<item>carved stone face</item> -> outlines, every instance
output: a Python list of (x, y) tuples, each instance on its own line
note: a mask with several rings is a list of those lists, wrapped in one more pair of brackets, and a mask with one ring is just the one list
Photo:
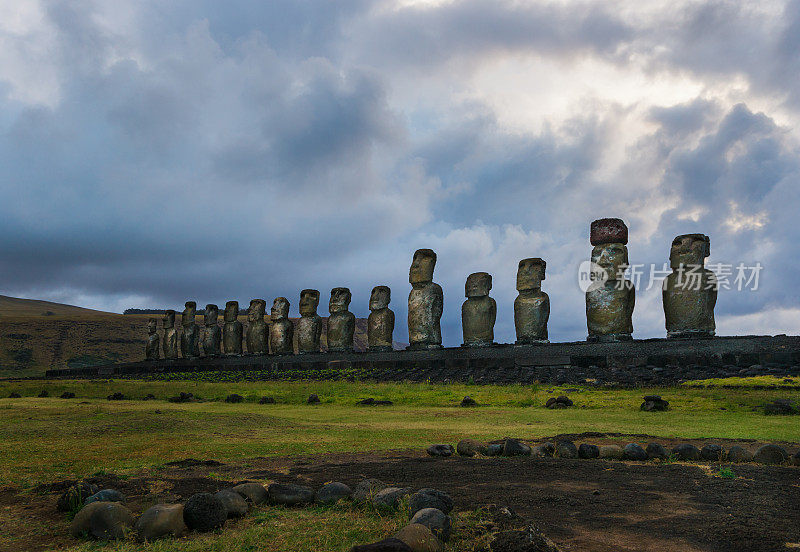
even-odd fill
[(539, 258), (530, 258), (521, 260), (518, 266), (516, 289), (519, 291), (541, 288), (541, 281), (545, 279), (545, 275), (546, 265), (545, 261)]
[(185, 308), (182, 313), (182, 317), (181, 321), (183, 326), (189, 325), (195, 322), (196, 308), (196, 302), (192, 301), (185, 302)]
[(289, 301), (284, 297), (279, 297), (274, 299), (273, 305), (271, 309), (271, 320), (278, 320), (287, 319), (288, 317), (290, 305)]
[(627, 266), (628, 262), (628, 256), (627, 247), (620, 243), (609, 243), (595, 246), (592, 251), (591, 261), (601, 267), (606, 273), (609, 280), (616, 280), (622, 277), (622, 274)]
[(262, 321), (265, 313), (265, 309), (266, 305), (264, 300), (259, 299), (255, 299), (251, 301), (250, 306), (248, 313), (248, 318), (250, 322)]
[(389, 287), (385, 286), (375, 286), (371, 293), (369, 305), (369, 309), (373, 311), (387, 308), (391, 299), (391, 292)]
[(225, 309), (224, 318), (225, 322), (233, 322), (237, 320), (239, 312), (239, 307), (237, 301), (227, 301)]
[(331, 289), (331, 296), (329, 302), (329, 313), (346, 312), (351, 301), (351, 291), (347, 288), (340, 287)]
[(156, 333), (157, 329), (157, 319), (155, 318), (149, 318), (147, 327), (148, 329), (148, 333), (152, 334)]
[(707, 235), (701, 234), (687, 234), (678, 236), (672, 242), (670, 254), (670, 264), (672, 268), (679, 268), (682, 263), (685, 266), (703, 266), (705, 258), (709, 256), (710, 252), (710, 241)]
[(163, 328), (168, 329), (174, 328), (175, 323), (176, 311), (174, 310), (166, 310), (163, 319)]
[(468, 276), (465, 286), (465, 296), (469, 298), (474, 297), (483, 297), (488, 296), (491, 289), (492, 281), (491, 275), (485, 272), (478, 272)]
[(415, 252), (409, 274), (409, 281), (411, 284), (432, 282), (434, 270), (436, 262), (436, 253), (429, 249), (420, 249)]
[(217, 324), (218, 316), (218, 309), (217, 305), (213, 304), (208, 304), (205, 308), (204, 321), (204, 325), (211, 326)]
[(312, 290), (308, 289), (302, 291), (300, 296), (299, 309), (301, 315), (311, 315), (316, 314), (319, 302), (320, 294), (318, 290)]

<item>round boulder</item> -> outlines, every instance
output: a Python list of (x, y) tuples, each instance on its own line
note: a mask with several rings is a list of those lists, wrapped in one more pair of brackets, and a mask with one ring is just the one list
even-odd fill
[(178, 537), (182, 536), (187, 530), (183, 517), (183, 504), (158, 504), (148, 509), (140, 516), (135, 525), (136, 534), (138, 541), (152, 541), (160, 538), (169, 536)]
[(753, 459), (753, 453), (747, 449), (737, 445), (733, 445), (729, 450), (727, 454), (727, 461), (737, 463), (744, 462), (751, 462)]
[(477, 454), (488, 455), (487, 446), (473, 439), (464, 439), (459, 441), (456, 447), (456, 451), (460, 456), (471, 457), (475, 456)]
[(530, 446), (516, 439), (506, 439), (503, 447), (503, 451), (502, 455), (510, 457), (513, 456), (530, 456), (532, 451)]
[(702, 447), (700, 453), (701, 459), (709, 461), (720, 461), (723, 457), (724, 451), (721, 445), (715, 444), (707, 444)]
[(317, 394), (312, 394), (308, 397), (307, 402), (307, 404), (318, 404), (321, 402)]
[(62, 512), (73, 511), (77, 511), (84, 505), (87, 498), (95, 494), (100, 490), (97, 485), (85, 481), (81, 481), (69, 487), (60, 497), (57, 502), (57, 510)]
[(672, 452), (678, 460), (687, 461), (696, 461), (700, 459), (700, 450), (695, 446), (689, 443), (683, 443), (673, 447)]
[(540, 444), (533, 447), (531, 452), (532, 456), (541, 457), (554, 457), (556, 448), (554, 443), (550, 442), (546, 442), (541, 444)]
[(210, 493), (197, 493), (189, 498), (184, 507), (184, 522), (189, 529), (204, 532), (210, 531), (219, 528), (223, 526), (228, 516), (227, 510), (223, 502), (216, 496)]
[(666, 448), (662, 445), (658, 443), (648, 443), (646, 450), (649, 459), (664, 459), (668, 458), (669, 454)]
[(103, 489), (85, 499), (85, 504), (90, 504), (94, 502), (125, 502), (125, 498), (123, 494), (113, 489)]
[(125, 506), (117, 502), (95, 502), (87, 505), (78, 512), (71, 523), (70, 532), (75, 537), (80, 537), (84, 535), (88, 535), (101, 540), (112, 540), (124, 538), (134, 523), (133, 515)]
[(640, 461), (648, 460), (648, 456), (644, 449), (639, 445), (635, 443), (629, 443), (624, 447), (623, 452), (623, 459), (627, 460)]
[(238, 493), (230, 489), (225, 489), (214, 494), (214, 496), (222, 502), (226, 509), (228, 518), (233, 518), (242, 517), (247, 514), (249, 507), (247, 501)]
[(445, 492), (430, 488), (424, 488), (411, 495), (409, 502), (410, 515), (413, 515), (420, 510), (428, 508), (435, 508), (447, 514), (449, 514), (453, 507), (453, 499)]
[(256, 505), (264, 503), (268, 498), (267, 489), (262, 484), (254, 482), (250, 482), (244, 483), (235, 486), (229, 489), (237, 493), (250, 503)]
[(462, 400), (460, 404), (461, 407), (470, 407), (477, 406), (477, 402), (469, 396), (465, 396)]
[(593, 459), (599, 457), (599, 446), (592, 444), (582, 443), (578, 448), (578, 457), (584, 459)]
[(274, 398), (270, 396), (264, 396), (259, 399), (259, 404), (263, 405), (266, 404), (275, 404), (275, 401), (276, 402)]
[(578, 450), (576, 446), (572, 441), (566, 440), (561, 440), (556, 445), (555, 456), (562, 458), (566, 458), (570, 459), (578, 457)]
[(395, 534), (394, 538), (406, 543), (413, 552), (442, 552), (444, 548), (442, 543), (433, 533), (429, 528), (422, 524), (414, 523), (406, 526)]
[(455, 451), (452, 445), (448, 444), (434, 444), (429, 446), (426, 451), (428, 455), (436, 457), (447, 457), (452, 456)]
[(624, 453), (622, 448), (617, 445), (604, 445), (599, 447), (599, 458), (610, 459), (622, 459)]
[(315, 494), (315, 501), (320, 504), (333, 504), (343, 499), (349, 498), (353, 493), (352, 489), (344, 483), (338, 482), (329, 482), (322, 486)]
[(451, 518), (439, 509), (435, 508), (425, 508), (416, 512), (410, 520), (411, 524), (420, 524), (429, 528), (442, 542), (448, 542), (451, 532)]
[(388, 487), (385, 483), (377, 479), (366, 479), (359, 482), (356, 486), (352, 494), (353, 501), (364, 501), (369, 500), (378, 492)]
[(401, 500), (411, 494), (412, 490), (411, 488), (387, 487), (375, 493), (372, 498), (372, 503), (379, 507), (392, 508), (396, 508)]
[(234, 393), (233, 394), (229, 394), (225, 399), (226, 404), (227, 403), (241, 403), (244, 401), (244, 397), (238, 394)]
[(309, 487), (291, 484), (272, 483), (267, 489), (270, 503), (273, 504), (288, 506), (293, 506), (313, 503), (315, 496), (314, 491)]
[(785, 462), (789, 459), (789, 455), (785, 449), (777, 445), (771, 444), (767, 444), (758, 449), (753, 456), (753, 461), (763, 464), (780, 464)]
[(503, 452), (504, 443), (492, 443), (487, 446), (487, 456), (501, 456)]

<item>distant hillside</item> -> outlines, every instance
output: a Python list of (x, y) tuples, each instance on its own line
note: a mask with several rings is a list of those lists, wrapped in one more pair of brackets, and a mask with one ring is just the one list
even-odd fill
[(116, 316), (115, 313), (110, 313), (69, 305), (40, 300), (24, 299), (11, 297), (0, 295), (0, 317), (5, 316), (74, 316), (97, 315), (109, 315)]

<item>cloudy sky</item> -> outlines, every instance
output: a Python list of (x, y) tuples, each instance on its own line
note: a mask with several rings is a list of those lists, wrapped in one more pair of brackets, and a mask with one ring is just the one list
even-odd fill
[[(589, 223), (598, 217), (622, 217), (630, 227), (630, 262), (662, 267), (674, 235), (698, 231), (711, 236), (711, 264), (734, 265), (730, 290), (721, 290), (716, 312), (718, 333), (798, 333), (800, 321), (796, 276), (800, 267), (800, 2), (706, 2), (433, 0), (241, 1), (193, 0), (1, 1), (0, 21), (0, 294), (53, 300), (119, 312), (128, 307), (180, 307), (187, 298), (204, 303), (287, 296), (295, 314), (301, 288), (322, 289), (321, 314), (326, 314), (330, 287), (347, 286), (353, 290), (352, 311), (365, 317), (371, 287), (390, 284), (398, 323), (394, 338), (404, 342), (408, 269), (414, 249), (432, 247), (439, 255), (435, 278), (445, 292), (444, 341), (452, 346), (461, 343), (460, 310), (468, 273), (490, 271), (498, 304), (497, 341), (512, 341), (516, 265), (520, 258), (541, 256), (549, 263), (544, 288), (551, 296), (551, 340), (585, 339), (584, 297), (577, 281), (578, 265), (590, 255)], [(634, 326), (637, 337), (664, 336), (660, 290), (644, 277), (638, 286)], [(733, 286), (740, 265), (761, 265), (757, 290)]]

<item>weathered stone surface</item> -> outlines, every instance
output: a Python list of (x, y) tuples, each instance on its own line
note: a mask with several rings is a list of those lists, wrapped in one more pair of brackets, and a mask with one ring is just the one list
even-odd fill
[(426, 449), (427, 454), (431, 456), (449, 457), (453, 455), (455, 451), (452, 445), (448, 444), (433, 444)]
[(604, 445), (599, 447), (599, 458), (612, 459), (622, 459), (624, 452), (622, 448), (617, 445)]
[(369, 500), (379, 491), (388, 487), (389, 486), (377, 479), (364, 479), (358, 483), (353, 491), (352, 497), (354, 501), (364, 501)]
[(734, 445), (728, 450), (727, 457), (727, 461), (737, 463), (742, 462), (749, 462), (753, 461), (753, 453), (747, 449), (738, 445)]
[[(630, 341), (633, 330), (632, 317), (635, 301), (635, 289), (633, 283), (624, 278), (624, 271), (628, 264), (628, 251), (625, 242), (606, 240), (627, 236), (627, 229), (620, 219), (601, 219), (592, 223), (591, 231), (593, 248), (591, 258), (593, 272), (599, 273), (585, 292), (588, 336), (587, 340), (594, 342)], [(614, 220), (614, 225), (604, 222)]]
[(578, 448), (578, 457), (584, 459), (591, 459), (599, 457), (599, 446), (592, 444), (582, 443)]
[(329, 305), (329, 316), (327, 326), (327, 338), (328, 350), (334, 352), (344, 352), (353, 350), (355, 323), (355, 315), (348, 310), (351, 299), (351, 293), (348, 288), (338, 287), (331, 290)]
[(79, 510), (85, 503), (86, 499), (96, 493), (100, 490), (97, 485), (84, 481), (80, 481), (67, 489), (59, 498), (57, 502), (57, 510), (63, 512)]
[(222, 502), (226, 509), (228, 518), (234, 518), (241, 517), (247, 514), (249, 507), (246, 499), (236, 492), (230, 489), (226, 489), (218, 492), (213, 495)]
[(224, 313), (223, 336), (223, 351), (226, 356), (239, 356), (242, 354), (243, 328), (242, 323), (238, 321), (239, 309), (238, 301), (227, 301)]
[(547, 442), (537, 445), (532, 448), (532, 455), (539, 457), (553, 457), (555, 453), (556, 448), (554, 443), (550, 442)]
[(411, 524), (418, 523), (427, 527), (443, 542), (447, 542), (450, 537), (452, 524), (450, 516), (436, 508), (424, 508), (417, 511), (412, 517), (410, 521)]
[(94, 502), (118, 502), (125, 503), (125, 498), (123, 494), (113, 489), (104, 489), (86, 498), (84, 504), (90, 504)]
[(107, 396), (107, 400), (111, 401), (122, 400), (128, 400), (128, 396), (127, 398), (123, 393), (119, 392), (115, 392)]
[(777, 445), (771, 444), (767, 444), (758, 449), (753, 456), (753, 461), (763, 464), (779, 464), (788, 461), (789, 455), (785, 449)]
[(159, 504), (149, 508), (140, 516), (135, 525), (136, 536), (139, 541), (152, 541), (166, 536), (179, 537), (186, 533), (187, 529), (183, 516), (183, 510), (184, 506), (181, 504)]
[(266, 502), (269, 496), (266, 488), (262, 484), (253, 482), (243, 483), (230, 488), (231, 490), (239, 494), (250, 503), (256, 505)]
[(557, 546), (536, 527), (531, 524), (521, 529), (514, 529), (501, 531), (496, 533), (490, 545), (491, 552), (560, 552), (560, 548)]
[(75, 538), (85, 535), (104, 540), (114, 540), (124, 538), (134, 524), (134, 518), (130, 511), (123, 505), (117, 502), (95, 502), (85, 506), (77, 513), (70, 526), (70, 532)]
[(320, 351), (320, 340), (322, 329), (322, 319), (317, 313), (320, 295), (319, 290), (306, 289), (301, 291), (299, 306), (301, 317), (298, 321), (294, 330), (297, 337), (298, 351), (301, 354), (316, 353)]
[(443, 295), (442, 288), (437, 284), (433, 282), (433, 274), (437, 258), (435, 252), (429, 249), (419, 249), (414, 254), (412, 264), (409, 271), (409, 283), (413, 286), (408, 298), (408, 319), (409, 349), (441, 349), (442, 340), (440, 323), (443, 310)]
[(532, 452), (531, 447), (524, 443), (516, 439), (506, 439), (503, 448), (503, 456), (530, 456)]
[(662, 445), (658, 443), (648, 443), (646, 450), (649, 459), (664, 459), (668, 458), (669, 454), (666, 448)]
[(223, 502), (217, 497), (210, 493), (197, 493), (189, 498), (184, 506), (184, 521), (189, 529), (204, 532), (210, 531), (223, 526), (227, 518), (228, 514), (227, 510)]
[(518, 267), (516, 287), (519, 293), (514, 303), (514, 315), (516, 335), (516, 344), (546, 343), (548, 339), (548, 331), (547, 327), (550, 311), (549, 295), (541, 290), (541, 282), (545, 279), (546, 263), (542, 258), (528, 258), (520, 261)]
[(494, 343), (494, 330), (497, 308), (495, 300), (488, 296), (492, 286), (492, 276), (485, 272), (479, 272), (468, 275), (465, 286), (465, 295), (467, 299), (462, 306), (462, 317), (463, 345), (470, 347), (480, 347), (489, 346)]
[(640, 410), (645, 411), (665, 411), (669, 409), (669, 402), (656, 395), (649, 396), (645, 396), (644, 401), (640, 407)]
[(279, 297), (274, 299), (270, 317), (269, 338), (269, 342), (270, 352), (274, 355), (288, 355), (294, 352), (293, 344), (294, 338), (294, 322), (288, 318), (290, 305), (289, 301), (284, 297)]
[(353, 546), (349, 552), (412, 552), (412, 550), (407, 544), (400, 540), (395, 538), (388, 538), (375, 543)]
[(275, 504), (289, 506), (293, 506), (313, 503), (315, 496), (313, 489), (305, 486), (290, 484), (273, 483), (267, 488), (270, 503)]
[(392, 508), (396, 508), (402, 498), (409, 496), (412, 492), (412, 489), (408, 487), (387, 487), (374, 493), (372, 500), (373, 504), (383, 507)]
[(488, 446), (473, 439), (463, 439), (457, 443), (456, 449), (457, 453), (461, 456), (471, 457), (477, 454), (486, 455), (488, 456)]
[(373, 351), (391, 351), (393, 343), (393, 333), (395, 322), (395, 314), (388, 306), (391, 300), (391, 289), (387, 286), (377, 286), (372, 289), (369, 304), (370, 313), (368, 317), (367, 324), (368, 350)]
[(717, 298), (717, 280), (715, 274), (704, 267), (705, 259), (710, 253), (710, 238), (703, 234), (686, 234), (677, 236), (672, 242), (670, 254), (670, 265), (673, 271), (664, 279), (662, 287), (662, 296), (667, 334), (669, 338), (693, 338), (714, 336), (715, 332), (714, 309)]
[(469, 396), (465, 396), (462, 400), (460, 404), (461, 407), (468, 407), (477, 406), (477, 402)]
[(307, 404), (318, 404), (321, 402), (317, 394), (310, 394), (307, 400)]
[(566, 396), (562, 395), (558, 397), (551, 397), (545, 402), (545, 407), (549, 409), (562, 409), (567, 408), (573, 406), (573, 401)]
[(409, 502), (409, 511), (412, 516), (418, 511), (427, 508), (435, 508), (447, 514), (449, 514), (453, 507), (453, 499), (445, 492), (430, 488), (423, 488), (411, 495)]
[(406, 543), (413, 552), (442, 552), (444, 548), (442, 542), (433, 534), (432, 530), (424, 525), (416, 523), (412, 523), (403, 528), (394, 535), (395, 538)]
[(352, 489), (344, 483), (338, 482), (330, 482), (323, 485), (315, 494), (315, 501), (320, 504), (334, 504), (340, 500), (349, 498), (353, 493)]
[(578, 457), (578, 450), (576, 446), (572, 441), (566, 440), (562, 440), (557, 442), (556, 447), (555, 456), (562, 458), (569, 458), (569, 459)]
[(635, 443), (629, 443), (624, 447), (623, 454), (623, 459), (627, 460), (640, 461), (648, 460), (648, 456), (644, 449), (639, 445)]
[(700, 456), (702, 460), (713, 461), (718, 461), (723, 458), (724, 450), (720, 445), (716, 444), (707, 444), (702, 447), (700, 452)]
[(244, 397), (238, 394), (234, 393), (233, 394), (229, 394), (225, 399), (226, 404), (227, 403), (240, 403), (244, 402)]
[(700, 459), (700, 450), (695, 446), (691, 444), (687, 443), (683, 443), (673, 447), (672, 452), (678, 460), (687, 461), (695, 461)]
[(59, 398), (64, 399), (71, 399), (76, 397), (75, 393), (73, 392), (65, 392), (61, 394)]
[(487, 456), (501, 456), (503, 452), (504, 443), (492, 443), (487, 446)]

